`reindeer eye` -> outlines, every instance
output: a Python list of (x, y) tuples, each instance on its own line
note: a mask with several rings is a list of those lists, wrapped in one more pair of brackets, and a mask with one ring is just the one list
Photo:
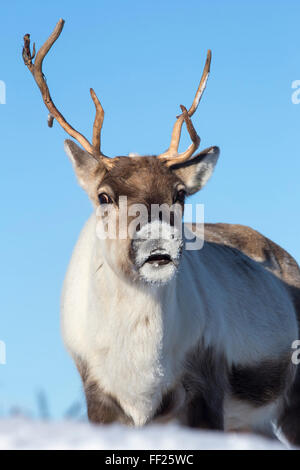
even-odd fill
[(185, 198), (186, 194), (186, 191), (184, 189), (180, 189), (175, 195), (174, 200), (174, 202), (177, 202), (184, 203)]
[(98, 198), (100, 205), (105, 204), (111, 204), (113, 202), (109, 195), (105, 193), (100, 193), (98, 196)]

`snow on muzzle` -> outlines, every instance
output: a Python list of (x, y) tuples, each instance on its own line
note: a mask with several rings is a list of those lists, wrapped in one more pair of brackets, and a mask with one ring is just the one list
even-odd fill
[(172, 226), (164, 221), (156, 220), (142, 226), (140, 230), (136, 232), (131, 246), (134, 264), (139, 274), (146, 282), (155, 283), (164, 283), (169, 281), (175, 273), (178, 267), (183, 246), (182, 233), (176, 226)]

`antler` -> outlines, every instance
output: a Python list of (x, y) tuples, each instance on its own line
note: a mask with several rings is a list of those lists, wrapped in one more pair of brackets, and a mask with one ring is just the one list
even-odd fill
[(64, 20), (60, 19), (56, 25), (54, 30), (47, 40), (38, 51), (34, 64), (33, 61), (35, 54), (35, 44), (33, 44), (33, 52), (31, 55), (30, 46), (30, 35), (26, 34), (24, 37), (24, 45), (22, 54), (24, 62), (32, 74), (40, 90), (44, 103), (49, 111), (48, 122), (49, 127), (52, 127), (54, 117), (65, 131), (79, 142), (85, 150), (95, 157), (98, 160), (103, 162), (104, 158), (106, 163), (111, 164), (110, 159), (102, 153), (100, 144), (101, 140), (101, 132), (104, 116), (104, 112), (100, 102), (93, 89), (90, 89), (90, 93), (96, 109), (96, 114), (93, 127), (93, 137), (92, 144), (79, 132), (74, 129), (66, 120), (62, 114), (58, 110), (54, 104), (42, 70), (43, 60), (53, 45), (60, 35), (64, 25)]
[[(199, 146), (200, 142), (200, 137), (198, 136), (190, 118), (195, 112), (198, 106), (206, 86), (210, 70), (211, 58), (211, 51), (208, 49), (206, 61), (203, 72), (193, 103), (188, 111), (183, 105), (180, 105), (182, 111), (181, 115), (177, 116), (177, 120), (174, 125), (171, 138), (171, 142), (168, 150), (157, 157), (161, 160), (164, 161), (167, 166), (169, 166), (186, 161), (190, 158)], [(178, 150), (180, 139), (183, 122), (185, 122), (192, 142), (186, 151), (178, 154)]]

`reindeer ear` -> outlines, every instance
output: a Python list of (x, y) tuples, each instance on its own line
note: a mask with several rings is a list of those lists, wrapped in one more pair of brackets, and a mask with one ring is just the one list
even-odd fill
[(182, 180), (186, 187), (188, 194), (192, 194), (198, 191), (203, 188), (210, 178), (213, 172), (219, 156), (220, 152), (219, 147), (211, 147), (205, 150), (204, 150), (193, 158), (182, 163), (176, 164), (171, 167), (171, 170)]
[(89, 189), (94, 180), (95, 175), (101, 168), (101, 164), (90, 154), (86, 151), (80, 148), (74, 141), (67, 139), (64, 144), (64, 148), (66, 153), (71, 161), (77, 177), (79, 183), (81, 187), (89, 193)]

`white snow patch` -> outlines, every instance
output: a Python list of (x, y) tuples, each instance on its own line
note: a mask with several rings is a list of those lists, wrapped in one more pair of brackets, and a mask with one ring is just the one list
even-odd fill
[(22, 418), (0, 419), (0, 450), (45, 449), (73, 449), (120, 450), (128, 449), (145, 450), (149, 449), (158, 450), (258, 450), (268, 449), (273, 450), (287, 449), (284, 445), (278, 441), (269, 440), (256, 435), (238, 434), (193, 430), (172, 424), (164, 425), (150, 425), (143, 428), (131, 428), (115, 424), (104, 426), (97, 426), (82, 422), (66, 421), (62, 422), (44, 421), (34, 421)]

